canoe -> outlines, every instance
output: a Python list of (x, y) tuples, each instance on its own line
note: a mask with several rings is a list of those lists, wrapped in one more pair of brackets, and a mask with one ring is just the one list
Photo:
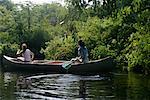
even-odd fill
[[(3, 67), (4, 71), (17, 71), (22, 72), (20, 71), (31, 72), (43, 72), (56, 73), (61, 74), (59, 73), (79, 74), (95, 74), (105, 72), (111, 72), (115, 67), (115, 65), (113, 59), (111, 57), (107, 57), (102, 59), (97, 60), (89, 61), (89, 63), (83, 64), (80, 63), (80, 64), (71, 63), (71, 61), (63, 61), (57, 60), (59, 61), (49, 60), (35, 60), (32, 62), (24, 62), (20, 61), (16, 58), (11, 57), (4, 55), (3, 58)], [(68, 68), (66, 68), (67, 65)], [(65, 68), (64, 66), (65, 65)]]

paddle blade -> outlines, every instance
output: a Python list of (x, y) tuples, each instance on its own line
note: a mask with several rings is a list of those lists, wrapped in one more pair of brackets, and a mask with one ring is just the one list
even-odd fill
[(71, 66), (72, 62), (71, 61), (69, 62), (64, 62), (62, 65), (62, 67), (66, 69), (67, 71)]

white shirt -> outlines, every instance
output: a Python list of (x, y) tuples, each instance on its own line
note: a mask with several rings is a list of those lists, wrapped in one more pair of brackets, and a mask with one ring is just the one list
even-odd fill
[(30, 61), (28, 62), (32, 61), (31, 58), (32, 53), (29, 49), (25, 49), (27, 50), (23, 53), (24, 61)]

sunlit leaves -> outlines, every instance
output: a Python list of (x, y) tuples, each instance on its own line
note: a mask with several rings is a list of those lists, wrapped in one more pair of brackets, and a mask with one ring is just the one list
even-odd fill
[[(131, 42), (132, 43), (128, 46), (128, 50), (129, 50), (126, 56), (128, 60), (128, 66), (131, 67), (142, 66), (144, 70), (147, 70), (150, 66), (149, 67), (150, 61), (150, 60), (147, 59), (150, 59), (150, 34), (148, 33), (150, 33), (144, 26), (143, 28), (139, 28), (138, 31), (138, 32), (132, 34), (129, 39)], [(137, 23), (136, 26), (137, 27), (138, 27)], [(144, 30), (146, 31), (143, 31)]]
[(19, 48), (19, 45), (15, 43), (9, 44), (11, 43), (2, 43), (4, 44), (0, 43), (0, 54), (8, 55), (13, 56), (17, 55), (14, 53), (16, 53), (18, 48)]
[(102, 27), (100, 23), (101, 23), (101, 20), (99, 18), (95, 17), (91, 18), (88, 18), (90, 19), (86, 22), (76, 22), (76, 26), (78, 33), (77, 33), (79, 38), (83, 39), (87, 45), (87, 46), (90, 50), (91, 47), (91, 49), (95, 46), (96, 42), (98, 42), (100, 37), (101, 31), (101, 27)]
[[(67, 8), (57, 4), (31, 5), (32, 6), (26, 5), (27, 6), (21, 5), (18, 10), (16, 5), (12, 11), (3, 6), (0, 6), (0, 42), (3, 43), (7, 42), (7, 44), (14, 42), (21, 43), (19, 42), (25, 41), (29, 42), (32, 47), (36, 52), (40, 50), (41, 46), (43, 48), (42, 53), (43, 51), (47, 59), (58, 59), (69, 60), (73, 57), (75, 57), (75, 50), (78, 40), (81, 39), (85, 42), (86, 46), (88, 49), (90, 59), (97, 59), (112, 55), (120, 65), (126, 65), (130, 68), (137, 68), (141, 66), (145, 69), (149, 68), (150, 62), (150, 28), (150, 21), (149, 0), (102, 0), (104, 1), (96, 0), (87, 0), (89, 1), (81, 0), (66, 0), (67, 4)], [(5, 46), (0, 46), (1, 49)], [(7, 46), (13, 48), (15, 47)], [(44, 44), (46, 41), (46, 45)]]
[(91, 52), (91, 53), (93, 57), (93, 59), (98, 59), (103, 58), (109, 56), (114, 56), (115, 52), (114, 54), (113, 50), (111, 50), (107, 47), (102, 45), (98, 45), (98, 46), (94, 48)]
[(136, 13), (140, 7), (140, 6), (142, 2), (142, 0), (133, 0), (132, 4), (134, 5), (133, 11), (134, 10)]
[(47, 59), (61, 59), (65, 60), (63, 59), (69, 60), (73, 57), (76, 57), (74, 56), (75, 54), (75, 50), (74, 52), (75, 46), (75, 45), (74, 41), (71, 36), (70, 36), (63, 38), (57, 37), (53, 38), (55, 39), (49, 42), (47, 42), (47, 46), (45, 50), (42, 50), (44, 53)]
[(7, 10), (5, 7), (1, 6), (0, 7), (0, 31), (3, 32), (12, 32), (14, 30), (15, 26), (15, 22), (13, 17), (11, 11)]

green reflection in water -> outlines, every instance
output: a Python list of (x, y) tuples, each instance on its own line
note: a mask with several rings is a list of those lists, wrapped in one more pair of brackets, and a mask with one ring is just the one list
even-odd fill
[(16, 75), (14, 74), (4, 73), (0, 72), (0, 100), (15, 100), (16, 96), (14, 95), (15, 91), (16, 77)]
[(145, 76), (138, 74), (130, 73), (126, 75), (116, 75), (114, 76), (114, 80), (115, 92), (114, 92), (116, 96), (115, 97), (119, 100), (149, 100), (150, 98), (150, 81), (149, 76)]
[(127, 97), (131, 99), (138, 100), (150, 100), (150, 81), (149, 76), (143, 76), (139, 74), (128, 74), (128, 79), (127, 83), (128, 81), (127, 92)]
[[(52, 74), (51, 77), (39, 78), (39, 80), (35, 81), (32, 80), (32, 86), (33, 84), (37, 85), (33, 88), (38, 87), (40, 87), (43, 89), (53, 91), (51, 90), (55, 91), (56, 95), (57, 98), (57, 93), (61, 92), (65, 94), (63, 96), (62, 94), (62, 99), (67, 98), (71, 99), (72, 98), (76, 99), (77, 98), (81, 98), (95, 100), (150, 100), (150, 81), (149, 76), (144, 76), (139, 74), (129, 73), (127, 74), (115, 74), (107, 76), (97, 77), (92, 79), (87, 77), (85, 78), (82, 77), (84, 76), (79, 76), (78, 75), (79, 79), (74, 79), (72, 82), (71, 80), (69, 81), (71, 85), (67, 85), (68, 87), (61, 85), (61, 80), (60, 81), (58, 86), (58, 83), (56, 84), (55, 85), (56, 79), (61, 79), (63, 78), (58, 78), (63, 76), (65, 75), (59, 75), (56, 77), (55, 78)], [(20, 95), (15, 95), (16, 92), (20, 92), (21, 90), (20, 88), (20, 90), (16, 88), (16, 83), (17, 79), (22, 75), (15, 73), (5, 73), (1, 71), (0, 74), (0, 100), (14, 100), (18, 98), (27, 98), (25, 97), (20, 97)], [(63, 79), (68, 80), (70, 79), (66, 75)], [(40, 84), (36, 84), (36, 82), (41, 82), (43, 83), (42, 87), (41, 86)], [(23, 76), (24, 77), (29, 76), (33, 76), (28, 74)], [(58, 87), (58, 90), (62, 90), (64, 91), (57, 91), (57, 89)], [(77, 77), (74, 75), (72, 75), (72, 77)], [(66, 96), (70, 96), (70, 98), (68, 97)], [(30, 90), (30, 87), (29, 89), (26, 90)], [(50, 86), (54, 85), (53, 86), (53, 87)], [(50, 94), (53, 95), (55, 95), (54, 94)], [(56, 91), (55, 89), (56, 87)]]

